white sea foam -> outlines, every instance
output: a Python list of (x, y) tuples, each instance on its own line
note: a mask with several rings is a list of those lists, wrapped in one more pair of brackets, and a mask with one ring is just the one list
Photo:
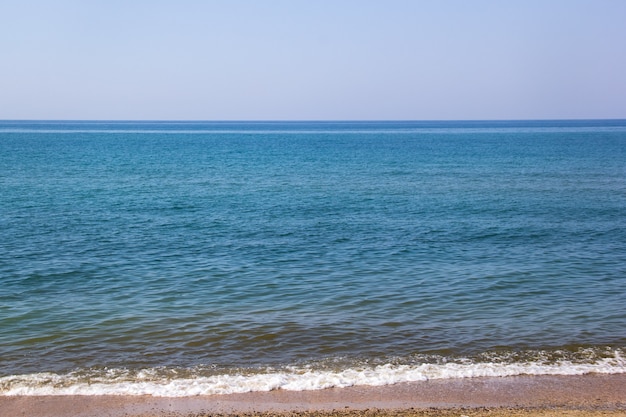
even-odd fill
[(440, 364), (430, 363), (407, 365), (388, 364), (368, 367), (358, 367), (335, 371), (293, 367), (284, 368), (280, 370), (255, 373), (223, 374), (205, 376), (197, 375), (178, 377), (172, 372), (164, 374), (162, 369), (147, 369), (133, 374), (126, 370), (115, 370), (103, 371), (98, 375), (41, 373), (0, 377), (0, 395), (8, 396), (21, 395), (147, 395), (171, 397), (268, 391), (280, 389), (293, 391), (316, 390), (335, 387), (339, 388), (359, 385), (378, 386), (406, 382), (425, 381), (431, 379), (446, 379), (484, 377), (500, 377), (524, 375), (580, 375), (592, 373), (613, 374), (626, 372), (626, 361), (621, 350), (616, 350), (612, 356), (597, 359), (588, 363), (579, 363), (569, 360), (561, 360), (548, 363), (537, 361), (505, 363), (460, 361)]

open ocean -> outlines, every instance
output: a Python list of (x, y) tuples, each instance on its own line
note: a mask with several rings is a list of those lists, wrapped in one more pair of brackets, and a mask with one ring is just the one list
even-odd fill
[(462, 377), (626, 372), (626, 120), (573, 121), (421, 122), (56, 122), (0, 121), (0, 395), (89, 394), (145, 394), (175, 396), (281, 389), (299, 390)]

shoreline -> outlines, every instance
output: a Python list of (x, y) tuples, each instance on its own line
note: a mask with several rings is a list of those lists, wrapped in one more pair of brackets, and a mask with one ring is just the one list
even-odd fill
[(515, 410), (523, 415), (538, 415), (551, 410), (559, 415), (571, 411), (578, 415), (613, 415), (626, 416), (626, 374), (588, 374), (579, 376), (531, 376), (471, 378), (404, 383), (382, 386), (359, 386), (311, 391), (294, 391), (278, 390), (266, 392), (186, 397), (121, 396), (0, 396), (0, 408), (3, 416), (56, 417), (77, 416), (103, 417), (196, 416), (223, 414), (256, 414), (260, 413), (314, 415), (361, 415), (367, 410), (368, 415), (392, 415), (394, 411), (404, 410), (403, 415), (496, 415), (499, 409), (505, 416)]

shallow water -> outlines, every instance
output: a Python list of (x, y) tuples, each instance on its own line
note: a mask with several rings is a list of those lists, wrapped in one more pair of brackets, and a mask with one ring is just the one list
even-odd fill
[[(314, 372), (374, 372), (380, 382), (388, 369), (414, 370), (434, 366), (456, 363), (487, 369), (494, 363), (518, 366), (559, 364), (554, 372), (567, 373), (571, 363), (583, 363), (607, 372), (623, 372), (626, 328), (626, 121), (538, 121), (522, 122), (0, 122), (0, 378), (0, 392), (9, 392), (37, 375), (49, 375), (34, 386), (77, 386), (77, 381), (124, 378), (135, 381), (150, 373), (162, 384), (191, 379), (249, 375), (298, 375)], [(464, 376), (466, 371), (448, 372), (443, 366), (437, 375)]]

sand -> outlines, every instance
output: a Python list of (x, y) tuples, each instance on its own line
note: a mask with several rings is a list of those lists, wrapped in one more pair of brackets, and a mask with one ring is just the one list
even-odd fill
[(446, 380), (435, 380), (378, 387), (356, 387), (299, 392), (278, 390), (269, 392), (175, 398), (139, 396), (28, 396), (0, 397), (0, 417), (27, 417), (130, 417), (169, 416), (243, 415), (323, 416), (471, 416), (570, 416), (574, 417), (607, 416), (626, 416), (626, 374), (594, 375), (580, 376), (532, 376)]

